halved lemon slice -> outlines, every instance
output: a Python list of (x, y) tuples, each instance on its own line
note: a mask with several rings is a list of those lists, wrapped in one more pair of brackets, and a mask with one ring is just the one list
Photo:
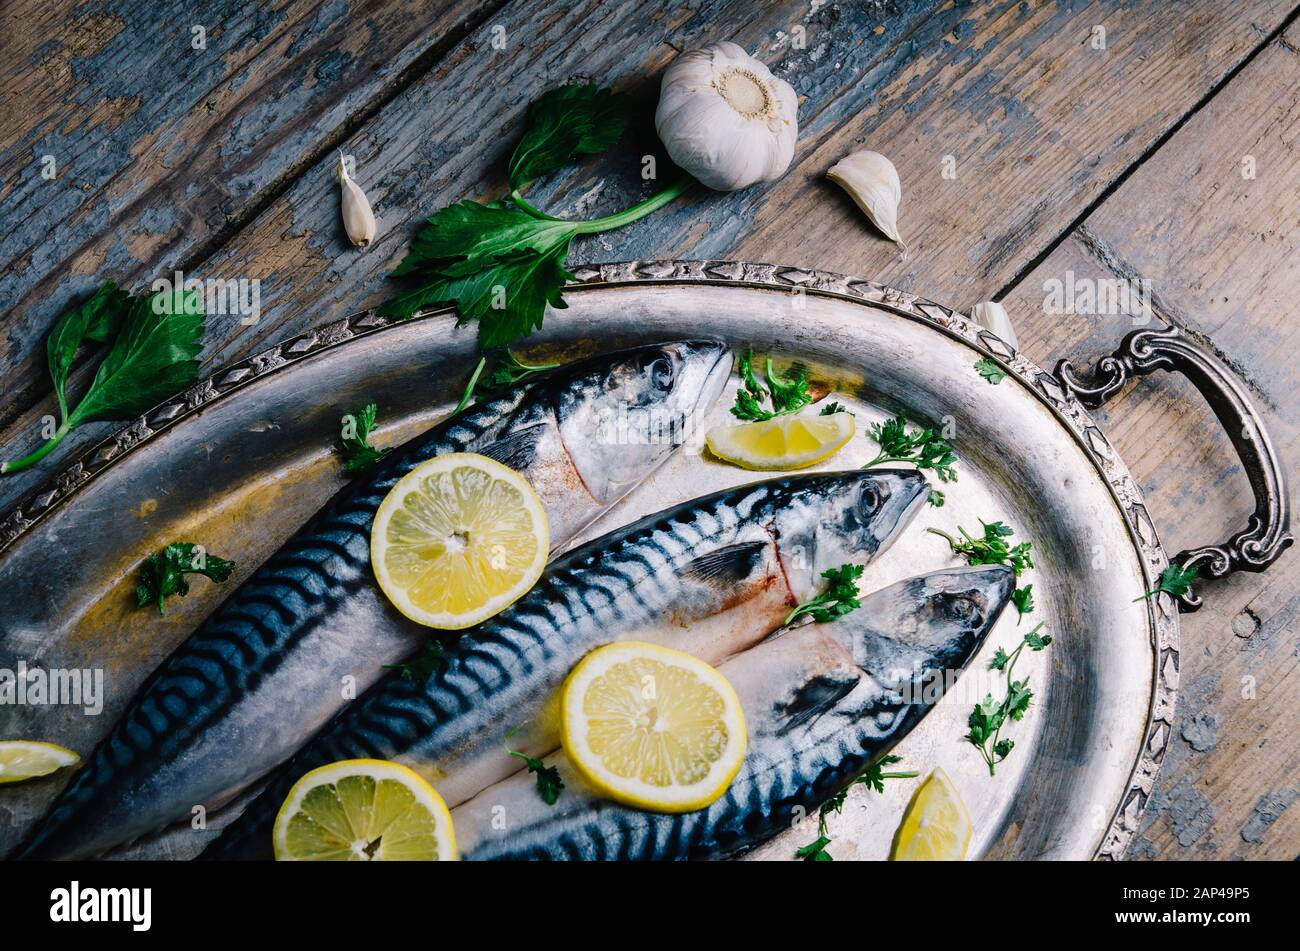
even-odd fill
[(413, 621), (439, 629), (464, 629), (495, 615), (528, 591), (540, 576), (549, 555), (549, 528), (546, 513), (535, 491), (520, 474), (489, 458), (471, 453), (451, 453), (421, 463), (399, 481), (380, 505), (371, 531), (371, 558), (378, 584), (396, 608)]
[(75, 752), (51, 743), (32, 741), (0, 741), (0, 784), (13, 783), (48, 775), (60, 769), (77, 763), (81, 758)]
[(837, 412), (825, 416), (800, 414), (776, 417), (770, 420), (713, 427), (706, 433), (706, 442), (711, 452), (721, 459), (751, 470), (785, 470), (805, 468), (825, 460), (842, 448), (855, 433), (855, 417), (847, 412)]
[(936, 768), (917, 790), (897, 832), (890, 860), (961, 860), (965, 858), (972, 834), (972, 824), (969, 814), (954, 785), (942, 769)]
[(443, 799), (422, 777), (403, 765), (381, 760), (359, 759), (341, 761), (310, 771), (295, 784), (278, 813), (273, 832), (275, 858), (280, 861), (448, 861), (457, 858), (451, 816)]
[(609, 798), (637, 808), (662, 812), (685, 812), (703, 808), (723, 794), (741, 766), (748, 740), (741, 702), (730, 684), (716, 669), (688, 654), (647, 643), (626, 642), (600, 647), (586, 656), (572, 671), (560, 692), (562, 744), (573, 764), (589, 783)]

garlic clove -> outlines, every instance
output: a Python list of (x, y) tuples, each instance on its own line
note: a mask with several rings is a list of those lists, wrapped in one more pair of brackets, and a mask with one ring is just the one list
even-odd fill
[(657, 132), (673, 162), (713, 190), (731, 191), (780, 177), (791, 164), (797, 133), (797, 97), (791, 85), (772, 75), (768, 68), (734, 43), (722, 42), (680, 55), (665, 71), (655, 121)]
[(995, 334), (1014, 349), (1019, 349), (1018, 340), (1006, 310), (999, 302), (979, 302), (973, 307), (970, 316), (976, 323)]
[(341, 209), (345, 230), (351, 242), (356, 246), (364, 248), (370, 244), (376, 236), (377, 224), (368, 199), (359, 186), (349, 177), (343, 156), (341, 153), (336, 171), (339, 178), (341, 190)]
[(896, 168), (890, 160), (878, 152), (863, 150), (849, 155), (834, 165), (827, 173), (827, 177), (841, 186), (878, 229), (905, 253), (906, 247), (897, 228), (897, 215), (901, 197), (901, 184)]

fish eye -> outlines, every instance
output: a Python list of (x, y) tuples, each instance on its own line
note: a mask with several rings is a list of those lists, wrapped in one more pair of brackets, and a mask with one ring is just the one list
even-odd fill
[(867, 482), (862, 484), (858, 501), (858, 513), (864, 524), (878, 513), (882, 507), (888, 495), (888, 491), (875, 482)]
[(985, 606), (983, 597), (974, 592), (965, 592), (961, 593), (944, 593), (937, 596), (940, 609), (944, 616), (960, 624), (968, 629), (979, 627), (984, 621)]
[(671, 389), (675, 376), (675, 370), (672, 362), (667, 356), (661, 356), (654, 359), (647, 368), (647, 374), (652, 385), (658, 392), (666, 392)]

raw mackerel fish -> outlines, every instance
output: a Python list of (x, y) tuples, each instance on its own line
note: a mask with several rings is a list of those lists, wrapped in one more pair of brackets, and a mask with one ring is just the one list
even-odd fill
[(210, 811), (286, 760), (346, 703), (341, 685), (351, 676), (359, 693), (419, 646), (428, 633), (390, 607), (374, 583), (369, 562), (369, 531), (377, 508), (397, 481), (419, 463), (447, 452), (478, 452), (520, 471), (536, 489), (548, 513), (553, 548), (567, 542), (667, 459), (694, 423), (719, 395), (732, 369), (729, 351), (720, 341), (696, 340), (648, 346), (582, 361), (453, 417), (395, 451), (338, 495), (226, 601), (144, 684), (127, 711), (16, 853), (21, 858), (75, 858), (94, 855), (188, 817), (199, 803)]
[(925, 479), (914, 471), (875, 470), (795, 475), (726, 490), (653, 515), (581, 547), (552, 563), (534, 589), (501, 614), (468, 631), (446, 651), (443, 667), (421, 684), (391, 674), (344, 712), (280, 772), (263, 793), (202, 853), (204, 858), (256, 858), (270, 855), (272, 823), (291, 785), (309, 769), (338, 760), (363, 757), (397, 760), (422, 773), (452, 807), (523, 767), (509, 749), (541, 756), (559, 747), (555, 694), (571, 667), (593, 647), (621, 640), (651, 641), (683, 650), (715, 664), (754, 645), (779, 627), (793, 605), (814, 595), (822, 584), (821, 571), (848, 562), (866, 564), (889, 545), (929, 497)]
[(978, 650), (1011, 596), (1015, 574), (1003, 565), (955, 569), (907, 579), (862, 599), (861, 608), (836, 621), (793, 628), (735, 657), (720, 668), (737, 691), (745, 712), (750, 741), (742, 768), (722, 797), (701, 811), (674, 815), (643, 812), (602, 799), (575, 773), (562, 752), (545, 760), (559, 770), (566, 787), (553, 807), (541, 801), (532, 775), (519, 773), (487, 789), (452, 811), (460, 857), (473, 860), (656, 860), (721, 858), (738, 854), (791, 827), (797, 817), (815, 815), (821, 804), (911, 730)]

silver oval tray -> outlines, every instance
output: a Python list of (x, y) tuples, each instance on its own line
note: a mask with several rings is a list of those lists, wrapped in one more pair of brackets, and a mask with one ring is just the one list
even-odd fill
[[(1036, 616), (1057, 639), (1043, 654), (1026, 654), (1017, 668), (1037, 691), (1034, 709), (1011, 730), (1016, 751), (991, 775), (977, 751), (963, 739), (970, 705), (1000, 685), (986, 664), (996, 646), (1014, 646), (1025, 629), (1010, 610), (958, 687), (896, 748), (906, 766), (923, 772), (940, 765), (953, 777), (975, 820), (972, 858), (1118, 858), (1134, 831), (1169, 739), (1177, 675), (1178, 607), (1169, 596), (1141, 600), (1167, 562), (1135, 481), (1071, 391), (1082, 385), (1044, 371), (948, 308), (863, 280), (793, 268), (723, 262), (643, 262), (584, 268), (527, 353), (566, 358), (640, 342), (706, 334), (804, 364), (857, 414), (859, 434), (827, 467), (859, 465), (875, 454), (865, 429), (901, 409), (918, 422), (950, 426), (960, 475), (942, 508), (929, 508), (865, 579), (867, 589), (957, 562), (940, 538), (923, 531), (1001, 519), (1034, 543)], [(451, 410), (476, 356), (473, 330), (457, 329), (445, 310), (396, 325), (368, 311), (314, 330), (219, 372), (107, 439), (0, 521), (0, 665), (103, 670), (105, 690), (100, 714), (66, 706), (0, 706), (0, 737), (40, 738), (88, 753), (152, 669), (240, 582), (344, 482), (332, 448), (340, 414), (371, 400), (379, 404), (382, 444), (406, 440)], [(133, 607), (134, 573), (143, 557), (169, 540), (194, 539), (240, 566), (224, 587), (201, 582), (162, 616)], [(692, 445), (585, 534), (584, 539), (674, 502), (755, 477), (700, 455), (701, 431)], [(880, 795), (857, 789), (832, 824), (835, 858), (883, 858), (916, 782), (898, 781)], [(60, 776), (0, 789), (0, 855), (8, 851), (67, 779)], [(206, 831), (183, 828), (125, 851), (128, 857), (190, 857), (222, 823), (218, 816)], [(813, 818), (754, 852), (754, 858), (791, 858), (796, 847), (815, 837)], [(1010, 372), (1001, 385), (989, 385), (972, 366), (991, 354)], [(705, 424), (728, 419), (729, 390)]]

